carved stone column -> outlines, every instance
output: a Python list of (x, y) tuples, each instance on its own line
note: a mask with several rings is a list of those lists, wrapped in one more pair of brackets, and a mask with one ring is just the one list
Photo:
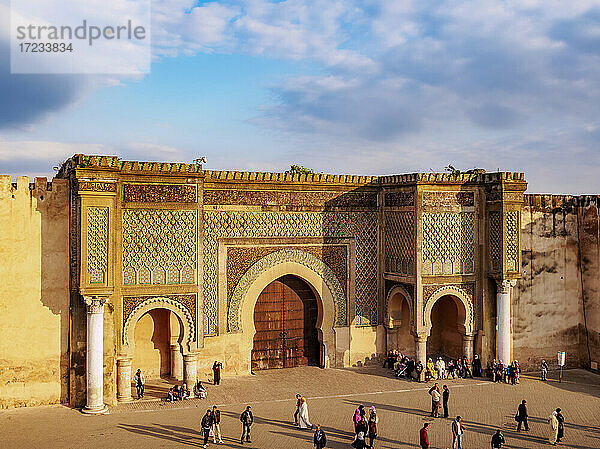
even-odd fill
[(83, 413), (92, 414), (101, 414), (106, 413), (108, 409), (103, 401), (103, 321), (104, 305), (107, 301), (107, 297), (91, 296), (87, 296), (83, 298), (87, 306), (87, 337), (86, 360), (86, 405), (82, 410)]
[(386, 328), (387, 340), (387, 350), (389, 351), (398, 349), (398, 333), (399, 329), (397, 328)]
[(425, 370), (427, 359), (427, 340), (428, 336), (424, 333), (420, 333), (422, 334), (418, 334), (414, 337), (415, 339), (416, 355), (416, 360), (421, 362), (424, 368), (422, 372), (420, 381), (424, 381), (425, 377)]
[(511, 345), (512, 341), (511, 324), (511, 289), (516, 283), (515, 281), (503, 280), (497, 282), (497, 327), (496, 350), (496, 358), (505, 365), (511, 363)]
[(132, 390), (131, 373), (132, 357), (123, 357), (117, 359), (117, 400), (120, 402), (128, 402), (132, 401)]
[(191, 392), (196, 384), (197, 374), (197, 361), (196, 354), (187, 354), (183, 356), (184, 366), (184, 381)]
[(473, 348), (474, 336), (472, 335), (467, 334), (463, 335), (463, 355), (466, 356), (469, 362), (472, 362), (473, 358)]
[(181, 350), (181, 346), (178, 342), (170, 345), (171, 357), (171, 377), (181, 381), (184, 377), (184, 362), (183, 355)]

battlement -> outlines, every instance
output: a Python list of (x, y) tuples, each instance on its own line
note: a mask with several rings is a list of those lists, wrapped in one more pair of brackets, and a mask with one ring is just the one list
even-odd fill
[(418, 173), (395, 175), (388, 175), (379, 177), (380, 184), (406, 184), (429, 183), (465, 183), (488, 182), (511, 181), (525, 182), (524, 173), (518, 172), (503, 172), (485, 173), (478, 171), (459, 173), (455, 174), (451, 173)]
[(289, 182), (312, 183), (354, 184), (367, 184), (376, 182), (378, 178), (374, 176), (346, 175), (339, 175), (316, 173), (302, 174), (298, 174), (274, 172), (255, 172), (233, 171), (218, 171), (208, 170), (204, 172), (206, 181), (247, 181), (270, 182)]
[(549, 211), (557, 209), (568, 211), (578, 207), (600, 206), (600, 195), (580, 195), (578, 196), (570, 195), (536, 194), (525, 194), (524, 205), (536, 211)]
[(196, 164), (159, 162), (125, 161), (116, 156), (106, 156), (92, 155), (76, 154), (65, 162), (61, 168), (59, 174), (64, 175), (64, 172), (72, 168), (77, 169), (86, 169), (115, 170), (125, 172), (143, 172), (166, 173), (202, 173), (202, 164)]
[(69, 192), (69, 181), (65, 179), (54, 178), (50, 183), (45, 177), (37, 177), (31, 183), (28, 176), (18, 176), (15, 183), (12, 182), (11, 175), (0, 175), (0, 199), (13, 199), (20, 197), (36, 198), (42, 201), (49, 199), (61, 197), (61, 199), (68, 198)]

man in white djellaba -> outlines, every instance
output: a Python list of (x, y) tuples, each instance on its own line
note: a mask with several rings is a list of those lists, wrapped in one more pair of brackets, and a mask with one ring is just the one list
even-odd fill
[(299, 417), (298, 424), (299, 422), (299, 427), (304, 429), (313, 427), (309, 420), (309, 415), (307, 403), (305, 398), (301, 396), (300, 400)]

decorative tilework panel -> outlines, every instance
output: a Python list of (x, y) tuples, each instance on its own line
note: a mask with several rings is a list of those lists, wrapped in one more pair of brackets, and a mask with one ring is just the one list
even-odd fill
[[(181, 277), (181, 283), (195, 283), (196, 272), (197, 242), (197, 210), (169, 210), (127, 209), (123, 211), (123, 247), (122, 254), (124, 271), (132, 269), (137, 273), (137, 280), (138, 284), (165, 283), (166, 279), (164, 273), (169, 269), (169, 283), (178, 282)], [(158, 275), (160, 279), (152, 279), (152, 272)], [(128, 282), (136, 277), (130, 276)]]
[(506, 213), (506, 262), (508, 271), (519, 271), (518, 262), (519, 264), (519, 211), (510, 211)]
[(391, 273), (414, 274), (415, 270), (414, 264), (415, 238), (415, 212), (386, 211), (384, 216), (385, 224), (385, 271)]
[(385, 207), (393, 207), (414, 206), (414, 192), (411, 191), (407, 192), (386, 192), (384, 195), (384, 201)]
[(428, 275), (457, 274), (470, 274), (474, 272), (475, 242), (475, 216), (473, 212), (464, 212), (462, 213), (423, 213), (423, 247), (422, 251), (423, 267), (423, 274)]
[(495, 273), (499, 272), (501, 266), (502, 250), (502, 213), (499, 211), (489, 211), (489, 252), (491, 272)]
[(172, 184), (124, 184), (123, 188), (124, 202), (131, 202), (158, 203), (197, 203), (196, 185)]
[(341, 326), (347, 325), (347, 301), (342, 288), (337, 278), (331, 269), (324, 262), (308, 252), (288, 247), (271, 253), (261, 258), (248, 269), (243, 275), (233, 291), (228, 311), (228, 329), (231, 333), (241, 331), (239, 319), (241, 304), (244, 293), (261, 273), (281, 263), (294, 261), (293, 262), (301, 264), (309, 268), (320, 276), (332, 294), (334, 302), (334, 314), (335, 318), (334, 325)]
[(377, 207), (377, 192), (349, 192), (307, 191), (303, 192), (297, 191), (279, 191), (271, 190), (267, 191), (235, 190), (228, 189), (226, 190), (204, 190), (204, 204), (212, 205), (290, 205), (304, 207), (367, 207), (373, 208)]
[(109, 211), (109, 207), (89, 207), (87, 210), (87, 254), (88, 276), (90, 284), (102, 284), (106, 282), (106, 278), (108, 263), (108, 239)]
[(217, 266), (217, 240), (221, 237), (320, 237), (356, 238), (356, 312), (360, 324), (377, 324), (377, 212), (253, 212), (231, 211), (204, 211), (204, 275), (203, 286), (204, 290), (205, 330), (208, 335), (218, 333)]
[(456, 205), (463, 206), (474, 206), (474, 192), (462, 191), (425, 191), (423, 194), (423, 207), (451, 207)]

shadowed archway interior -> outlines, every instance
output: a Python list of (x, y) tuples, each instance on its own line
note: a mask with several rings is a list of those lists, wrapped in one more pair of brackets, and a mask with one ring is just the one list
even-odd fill
[(254, 323), (256, 331), (253, 341), (252, 357), (252, 370), (291, 367), (305, 365), (313, 365), (318, 366), (320, 362), (320, 345), (317, 328), (318, 304), (316, 296), (313, 290), (305, 281), (294, 275), (285, 275), (268, 284), (259, 296), (254, 309)]
[(435, 356), (442, 355), (447, 357), (456, 358), (462, 356), (462, 336), (458, 329), (459, 320), (461, 315), (459, 307), (456, 300), (451, 295), (445, 295), (437, 300), (432, 309), (431, 316), (431, 320), (432, 326), (430, 335), (427, 342), (427, 348), (428, 356)]
[(183, 336), (182, 327), (179, 318), (170, 310), (158, 308), (145, 313), (136, 323), (134, 332), (135, 346), (132, 367), (134, 373), (140, 368), (148, 379), (168, 378), (172, 376), (171, 344), (180, 343)]

